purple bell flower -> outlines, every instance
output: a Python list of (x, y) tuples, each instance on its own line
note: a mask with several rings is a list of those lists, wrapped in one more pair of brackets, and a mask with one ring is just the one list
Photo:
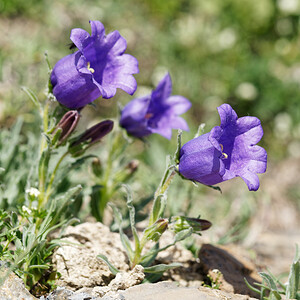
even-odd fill
[(171, 76), (167, 73), (165, 77), (160, 82), (155, 90), (149, 95), (139, 98), (134, 99), (125, 106), (121, 114), (120, 125), (127, 130), (129, 134), (139, 138), (147, 136), (153, 133), (157, 133), (168, 139), (170, 139), (172, 135), (172, 129), (180, 129), (188, 131), (189, 129), (185, 120), (178, 115), (185, 113), (191, 106), (190, 101), (184, 97), (177, 95), (171, 97), (172, 87)]
[(185, 178), (199, 182), (206, 185), (213, 185), (233, 178), (239, 176), (244, 180), (250, 190), (256, 191), (259, 187), (259, 179), (256, 173), (265, 173), (267, 165), (267, 152), (261, 147), (256, 145), (261, 139), (263, 135), (263, 131), (259, 118), (248, 116), (239, 118), (234, 110), (227, 104), (222, 104), (218, 109), (222, 125), (214, 127), (211, 131), (192, 140), (185, 144), (181, 149), (180, 154), (179, 171)]
[(120, 88), (131, 95), (136, 91), (137, 86), (136, 81), (132, 75), (139, 72), (137, 59), (130, 55), (124, 53), (127, 46), (126, 40), (122, 37), (118, 31), (114, 31), (106, 36), (104, 27), (102, 23), (98, 21), (90, 21), (92, 34), (91, 35), (83, 29), (76, 28), (71, 31), (70, 38), (78, 49), (78, 51), (63, 58), (56, 63), (51, 74), (50, 78), (53, 88), (53, 93), (58, 101), (65, 106), (72, 109), (83, 107), (101, 96), (106, 99), (111, 98), (116, 94), (116, 89)]

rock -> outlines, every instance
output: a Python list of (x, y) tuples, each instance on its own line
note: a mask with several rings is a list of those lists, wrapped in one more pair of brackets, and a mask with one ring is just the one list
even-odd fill
[(199, 255), (200, 261), (200, 265), (204, 274), (209, 274), (215, 281), (218, 275), (216, 271), (217, 270), (221, 271), (221, 276), (219, 277), (220, 287), (221, 290), (226, 292), (235, 293), (253, 296), (257, 296), (257, 294), (248, 288), (244, 280), (245, 277), (251, 285), (255, 282), (261, 282), (261, 279), (259, 275), (256, 271), (255, 265), (246, 257), (243, 251), (235, 246), (222, 246), (218, 247), (208, 244), (204, 244), (201, 249)]
[(27, 300), (33, 300), (38, 299), (29, 293), (29, 292), (25, 287), (25, 286), (21, 278), (20, 278), (8, 269), (4, 267), (2, 267), (0, 271), (0, 276), (1, 280), (5, 278), (6, 278), (2, 285), (0, 285), (0, 299), (3, 300), (14, 300), (18, 299)]
[(139, 265), (136, 265), (130, 272), (126, 273), (127, 272), (118, 273), (115, 278), (111, 281), (109, 285), (105, 287), (96, 287), (92, 289), (92, 294), (98, 296), (102, 296), (106, 294), (110, 295), (115, 294), (116, 291), (120, 290), (124, 290), (129, 288), (142, 282), (145, 276), (143, 267)]
[(66, 286), (70, 289), (75, 290), (86, 287), (91, 287), (108, 285), (114, 276), (110, 271), (106, 264), (96, 257), (99, 254), (104, 254), (115, 267), (121, 271), (125, 271), (129, 270), (128, 259), (121, 243), (119, 234), (110, 232), (109, 228), (100, 223), (84, 223), (74, 227), (69, 225), (62, 239), (72, 244), (61, 246), (54, 255), (54, 262), (58, 271), (62, 277), (58, 280), (57, 285), (62, 286)]
[[(156, 259), (156, 264), (169, 264), (174, 262), (178, 262), (182, 264), (182, 267), (177, 268), (166, 271), (163, 275), (162, 280), (170, 281), (174, 281), (178, 282), (180, 286), (193, 286), (197, 287), (201, 285), (203, 281), (203, 276), (200, 271), (199, 259), (195, 259), (192, 253), (188, 250), (180, 243), (176, 243), (175, 245), (159, 253)], [(162, 236), (160, 243), (161, 249), (174, 241), (174, 235), (171, 231), (166, 231)]]
[(82, 293), (74, 292), (65, 288), (66, 287), (58, 287), (57, 289), (52, 292), (45, 298), (44, 296), (39, 299), (42, 300), (97, 300), (101, 298), (92, 297), (90, 294), (86, 293)]
[(219, 299), (242, 300), (246, 300), (255, 299), (244, 295), (236, 295), (229, 293), (221, 291), (203, 287), (198, 288), (192, 287), (177, 287), (176, 283), (166, 282), (160, 282), (155, 284), (145, 284), (132, 287), (124, 291), (119, 291), (118, 295), (115, 295), (115, 299), (108, 295), (100, 299), (103, 300), (155, 300), (159, 299), (186, 300), (214, 300)]

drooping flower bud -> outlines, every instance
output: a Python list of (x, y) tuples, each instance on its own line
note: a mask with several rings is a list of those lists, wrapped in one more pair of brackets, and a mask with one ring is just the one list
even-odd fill
[(212, 224), (210, 221), (198, 218), (192, 218), (181, 216), (176, 216), (171, 218), (171, 229), (176, 233), (187, 229), (192, 228), (194, 234), (195, 233), (199, 233), (210, 228)]
[(106, 135), (110, 132), (112, 131), (114, 123), (110, 120), (106, 120), (101, 122), (86, 130), (83, 134), (78, 137), (74, 138), (73, 142), (71, 143), (69, 147), (69, 151), (73, 156), (77, 156), (83, 154), (85, 150), (91, 146), (92, 145), (99, 141)]
[[(71, 110), (64, 114), (64, 115), (56, 126), (53, 133), (53, 139), (55, 144), (59, 145), (63, 144), (72, 133), (75, 129), (78, 123), (80, 118), (80, 114), (75, 110)], [(57, 143), (56, 144), (55, 140), (58, 139)]]
[(169, 222), (168, 223), (168, 219), (158, 219), (154, 224), (149, 227), (145, 229), (145, 233), (144, 233), (148, 240), (153, 240), (151, 241), (157, 242), (160, 238), (163, 233), (167, 230)]

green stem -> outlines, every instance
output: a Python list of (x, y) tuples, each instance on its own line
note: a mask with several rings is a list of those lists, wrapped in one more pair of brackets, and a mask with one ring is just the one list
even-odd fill
[(56, 165), (54, 169), (50, 178), (46, 193), (45, 198), (45, 200), (46, 204), (50, 196), (51, 192), (51, 190), (53, 183), (54, 180), (57, 172), (60, 165), (64, 159), (68, 154), (69, 153), (68, 151), (64, 153), (59, 160)]
[(113, 178), (112, 179), (113, 161), (119, 157), (114, 157), (116, 156), (123, 153), (123, 151), (119, 153), (118, 154), (118, 149), (122, 146), (122, 142), (120, 138), (122, 137), (121, 133), (118, 129), (115, 133), (114, 131), (114, 136), (112, 139), (111, 144), (106, 162), (104, 176), (103, 174), (103, 179), (99, 181), (99, 184), (103, 186), (101, 190), (101, 199), (98, 200), (102, 202), (98, 204), (99, 212), (99, 216), (103, 217), (104, 212), (106, 205), (116, 190)]
[[(172, 167), (168, 166), (156, 191), (154, 197), (154, 201), (149, 220), (148, 228), (149, 227), (155, 223), (158, 219), (163, 218), (163, 213), (165, 209), (166, 204), (167, 203), (161, 204), (165, 206), (161, 210), (162, 213), (156, 217), (153, 216), (153, 213), (155, 202), (160, 195), (166, 194), (171, 183), (173, 179), (176, 174), (175, 170), (170, 171)], [(144, 247), (147, 243), (148, 242), (146, 232), (145, 234), (145, 230), (144, 233), (140, 241), (140, 245), (138, 249), (135, 249), (135, 255), (132, 263), (132, 267), (133, 267), (140, 262), (141, 258), (142, 251)]]
[(176, 174), (177, 173), (173, 170), (170, 174), (169, 172), (170, 170), (170, 168), (168, 168), (168, 172), (169, 174), (166, 174), (165, 178), (162, 183), (159, 187), (155, 193), (155, 197), (157, 197), (159, 195), (166, 193), (173, 179)]
[[(44, 107), (42, 111), (43, 127), (43, 131), (45, 134), (48, 130), (48, 120), (49, 106), (49, 102), (47, 98), (46, 101), (46, 102)], [(40, 178), (39, 179), (39, 191), (40, 191), (38, 207), (40, 207), (41, 202), (43, 202), (45, 189), (45, 182), (44, 177)], [(40, 155), (41, 157), (43, 152), (46, 148), (46, 141), (44, 137), (42, 136), (40, 147)]]
[[(45, 106), (43, 110), (43, 114), (42, 119), (43, 117), (43, 131), (45, 134), (48, 130), (48, 121), (49, 106), (49, 102), (47, 98)], [(46, 147), (46, 141), (44, 137), (42, 137), (42, 139), (40, 149), (40, 154), (42, 154), (42, 153)]]

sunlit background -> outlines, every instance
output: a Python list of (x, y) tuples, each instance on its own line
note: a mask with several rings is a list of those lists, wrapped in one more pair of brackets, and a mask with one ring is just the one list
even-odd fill
[[(139, 62), (140, 73), (135, 76), (138, 83), (138, 90), (134, 96), (146, 95), (168, 71), (172, 75), (173, 93), (183, 95), (193, 103), (192, 109), (184, 116), (189, 123), (190, 132), (184, 134), (183, 140), (187, 141), (193, 137), (200, 123), (206, 123), (206, 131), (220, 123), (216, 108), (223, 103), (229, 103), (240, 116), (248, 115), (256, 116), (261, 120), (265, 135), (260, 145), (266, 148), (269, 156), (268, 174), (259, 176), (262, 180), (261, 189), (256, 193), (249, 193), (244, 183), (239, 179), (221, 185), (223, 194), (200, 187), (196, 188), (190, 183), (177, 180), (170, 194), (170, 212), (183, 213), (193, 216), (200, 214), (215, 223), (215, 229), (211, 230), (211, 240), (223, 243), (239, 241), (248, 246), (264, 247), (258, 237), (263, 236), (262, 241), (287, 240), (288, 247), (277, 254), (290, 260), (294, 253), (293, 243), (299, 238), (300, 177), (300, 0), (143, 0), (77, 0), (0, 0), (0, 127), (10, 127), (18, 116), (23, 113), (28, 129), (37, 133), (36, 119), (31, 102), (21, 90), (21, 86), (31, 87), (43, 100), (48, 77), (44, 54), (47, 50), (51, 64), (69, 53), (70, 30), (75, 27), (83, 28), (90, 32), (89, 20), (99, 20), (104, 24), (107, 33), (118, 29), (128, 42), (127, 53), (135, 56)], [(163, 171), (166, 154), (174, 152), (176, 141), (176, 131), (170, 142), (157, 135), (151, 136), (147, 145), (137, 142), (132, 148), (132, 156), (145, 160), (132, 184), (137, 196), (152, 192)], [(134, 98), (119, 90), (115, 98), (108, 100), (95, 100), (96, 108), (88, 107), (83, 121), (89, 123), (108, 117), (115, 118), (117, 110), (117, 100), (124, 105)], [(276, 235), (266, 236), (269, 231)]]

